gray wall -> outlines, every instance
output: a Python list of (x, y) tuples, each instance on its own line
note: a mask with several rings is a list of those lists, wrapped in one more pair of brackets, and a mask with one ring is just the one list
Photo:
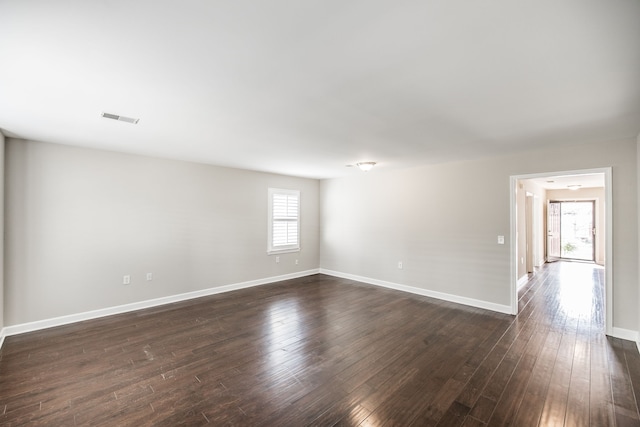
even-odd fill
[[(216, 287), (288, 274), (318, 268), (319, 256), (319, 181), (190, 163), (13, 139), (8, 138), (7, 146), (5, 326), (14, 325)], [(275, 264), (275, 256), (267, 256), (267, 187), (301, 189), (301, 252), (280, 255), (280, 264)], [(121, 284), (125, 273), (133, 276), (131, 285)], [(144, 280), (147, 272), (154, 273), (151, 283)]]
[[(638, 208), (637, 143), (635, 139), (567, 148), (547, 149), (524, 154), (393, 171), (378, 170), (341, 179), (319, 181), (19, 140), (6, 140), (6, 231), (4, 327), (235, 283), (313, 269), (318, 267), (499, 304), (509, 305), (510, 273), (509, 176), (612, 166), (613, 170), (614, 327), (639, 331), (640, 283), (638, 276)], [(302, 191), (302, 252), (282, 255), (280, 265), (266, 254), (267, 187), (298, 188)], [(132, 285), (122, 285), (123, 274), (132, 274)], [(506, 235), (506, 245), (496, 245), (498, 234)], [(143, 280), (146, 271), (155, 274), (151, 284)], [(397, 261), (403, 261), (404, 269), (398, 270)]]
[[(614, 280), (613, 327), (638, 331), (638, 240), (636, 154), (637, 144), (635, 139), (602, 143), (534, 151), (522, 154), (464, 162), (419, 167), (405, 170), (385, 171), (382, 165), (370, 173), (322, 181), (320, 193), (321, 221), (321, 268), (504, 305), (510, 305), (510, 244), (500, 245), (496, 243), (497, 235), (505, 235), (508, 243), (510, 238), (509, 176), (608, 167), (612, 167), (613, 195), (613, 274)], [(397, 268), (397, 261), (404, 261), (403, 270)]]

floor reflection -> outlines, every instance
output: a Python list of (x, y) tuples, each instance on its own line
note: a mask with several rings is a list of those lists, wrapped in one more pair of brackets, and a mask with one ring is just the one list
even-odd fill
[(299, 304), (296, 298), (289, 298), (287, 299), (274, 301), (268, 308), (266, 314), (266, 319), (263, 330), (267, 345), (264, 350), (268, 361), (271, 367), (281, 367), (286, 365), (290, 368), (297, 363), (304, 362), (285, 348), (300, 339), (303, 332)]
[(602, 282), (595, 280), (595, 276), (601, 274), (604, 268), (596, 264), (577, 262), (560, 262), (558, 272), (556, 277), (559, 283), (558, 300), (562, 311), (570, 318), (588, 317), (592, 313), (594, 298), (598, 297), (593, 293), (598, 292), (597, 286)]

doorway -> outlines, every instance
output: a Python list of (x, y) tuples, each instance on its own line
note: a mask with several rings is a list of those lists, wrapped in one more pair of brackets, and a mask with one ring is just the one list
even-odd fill
[[(583, 202), (575, 205), (566, 204), (567, 219), (561, 221), (560, 205), (554, 205), (546, 202), (541, 204), (540, 211), (546, 210), (541, 217), (539, 225), (545, 242), (541, 241), (540, 251), (542, 256), (546, 255), (540, 262), (551, 261), (554, 255), (556, 259), (593, 261), (604, 266), (604, 312), (606, 334), (611, 336), (613, 319), (612, 305), (613, 295), (613, 278), (611, 265), (612, 257), (612, 204), (611, 167), (594, 169), (555, 172), (510, 176), (511, 259), (511, 306), (512, 314), (518, 314), (518, 282), (521, 278), (528, 247), (521, 242), (526, 242), (527, 237), (522, 225), (526, 218), (525, 214), (530, 208), (525, 198), (523, 182), (532, 181), (542, 186), (565, 184), (567, 180), (583, 179), (581, 192), (596, 186), (588, 185), (590, 178), (599, 177), (602, 196), (597, 196), (598, 204), (594, 203), (595, 199), (585, 197), (581, 201), (577, 194), (573, 197), (564, 193), (558, 198), (550, 199), (565, 202)], [(557, 235), (553, 236), (548, 227), (552, 225), (548, 215), (553, 205), (558, 210)], [(549, 239), (557, 238), (556, 251), (551, 253)], [(595, 243), (594, 228), (600, 235), (599, 240), (600, 244)], [(565, 190), (572, 190), (574, 186), (564, 185)], [(561, 222), (566, 222), (564, 233)], [(590, 221), (582, 220), (590, 216)], [(572, 215), (575, 221), (568, 218)], [(596, 215), (597, 223), (593, 222)]]
[(560, 259), (570, 260), (595, 261), (595, 247), (594, 238), (596, 230), (595, 225), (595, 201), (591, 200), (581, 201), (548, 201), (548, 233), (547, 237), (548, 249), (548, 261), (556, 261)]

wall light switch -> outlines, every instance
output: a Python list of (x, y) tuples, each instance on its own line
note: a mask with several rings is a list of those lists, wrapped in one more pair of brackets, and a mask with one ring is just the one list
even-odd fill
[(146, 276), (146, 280), (148, 281), (150, 281), (154, 278), (153, 277), (152, 273), (147, 273)]
[(403, 263), (404, 262), (400, 261), (398, 263), (398, 269), (403, 269)]
[(497, 243), (500, 244), (504, 244), (505, 242), (505, 240), (504, 236), (500, 235), (497, 238)]

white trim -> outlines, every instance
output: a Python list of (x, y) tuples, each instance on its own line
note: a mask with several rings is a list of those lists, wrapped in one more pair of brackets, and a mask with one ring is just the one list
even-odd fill
[(637, 345), (638, 343), (638, 331), (635, 331), (616, 327), (612, 327), (612, 334), (607, 334), (613, 337), (630, 341), (636, 342)]
[[(295, 190), (275, 188), (268, 188), (268, 231), (267, 254), (269, 255), (292, 252), (300, 251), (301, 245), (301, 211), (302, 209), (301, 194), (300, 190)], [(279, 195), (295, 196), (298, 204), (297, 218), (295, 220), (297, 227), (297, 239), (296, 243), (275, 247), (273, 244), (273, 229), (275, 220), (273, 214), (273, 208), (274, 196)], [(289, 220), (279, 219), (276, 221), (287, 221)]]
[(297, 248), (293, 249), (286, 249), (272, 250), (267, 252), (268, 255), (276, 255), (288, 253), (300, 252), (301, 250), (300, 248)]
[(510, 249), (510, 279), (511, 285), (509, 286), (510, 292), (510, 314), (517, 315), (518, 313), (518, 267), (517, 260), (518, 256), (517, 251), (517, 214), (516, 210), (517, 204), (517, 192), (516, 188), (517, 184), (517, 179), (513, 175), (510, 179), (510, 226), (511, 234), (509, 239)]
[(144, 309), (211, 295), (263, 285), (286, 280), (308, 276), (319, 273), (319, 269), (313, 269), (294, 273), (227, 285), (160, 298), (133, 303), (85, 312), (11, 326), (3, 328), (0, 337), (15, 335), (83, 321)]
[(517, 289), (520, 290), (523, 286), (527, 284), (529, 280), (529, 277), (527, 273), (526, 275), (522, 276), (517, 282)]
[(493, 311), (508, 314), (511, 312), (511, 307), (507, 305), (502, 305), (480, 300), (434, 291), (414, 287), (380, 280), (351, 274), (334, 271), (320, 268), (319, 272), (326, 275), (353, 280), (373, 285), (401, 291), (451, 302), (474, 307)]
[(4, 340), (7, 335), (6, 328), (2, 328), (1, 330), (0, 328), (0, 351), (2, 348), (2, 346), (4, 342)]
[(510, 220), (511, 234), (510, 238), (511, 292), (511, 314), (518, 314), (517, 293), (518, 286), (517, 269), (517, 246), (516, 185), (518, 180), (567, 175), (578, 175), (600, 173), (604, 174), (605, 180), (605, 266), (605, 333), (614, 337), (613, 318), (613, 289), (614, 285), (613, 278), (613, 219), (612, 196), (613, 192), (612, 183), (612, 167), (601, 168), (564, 171), (510, 176)]

